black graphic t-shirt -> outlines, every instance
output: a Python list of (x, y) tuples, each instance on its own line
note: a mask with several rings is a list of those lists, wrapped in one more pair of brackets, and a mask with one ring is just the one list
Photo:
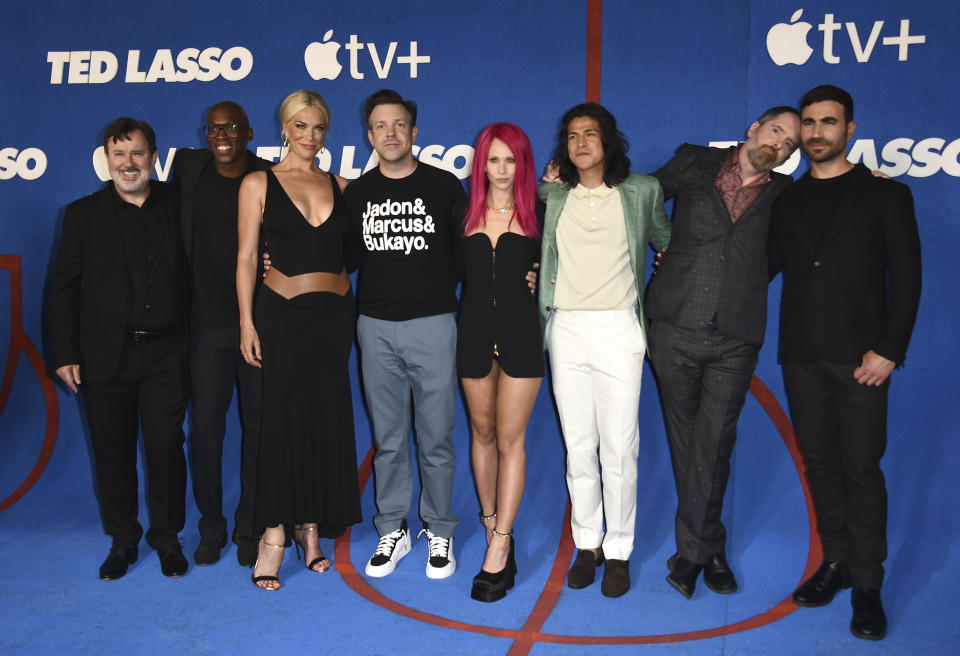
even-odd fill
[(457, 311), (455, 291), (458, 282), (455, 262), (457, 223), (466, 208), (466, 196), (458, 179), (453, 174), (419, 162), (414, 172), (402, 179), (386, 178), (376, 167), (349, 185), (344, 194), (344, 201), (361, 245), (361, 259), (357, 293), (359, 313), (375, 318), (398, 321)]

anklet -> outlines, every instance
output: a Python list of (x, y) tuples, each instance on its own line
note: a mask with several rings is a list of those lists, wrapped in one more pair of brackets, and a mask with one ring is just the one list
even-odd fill
[(482, 523), (492, 520), (496, 519), (497, 513), (495, 512), (490, 515), (483, 515), (482, 510), (479, 513), (479, 518)]
[(496, 528), (492, 528), (494, 529), (491, 529), (494, 536), (505, 539), (508, 539), (512, 537), (512, 532), (510, 533), (502, 533), (496, 530)]

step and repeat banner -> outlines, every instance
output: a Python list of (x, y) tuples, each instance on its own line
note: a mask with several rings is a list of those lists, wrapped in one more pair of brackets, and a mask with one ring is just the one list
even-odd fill
[[(159, 154), (155, 177), (166, 181), (176, 149), (206, 147), (200, 131), (207, 107), (226, 99), (245, 106), (255, 134), (249, 148), (275, 162), (280, 156), (278, 105), (289, 92), (303, 87), (323, 94), (330, 106), (333, 120), (320, 165), (352, 180), (374, 164), (361, 109), (364, 98), (382, 87), (394, 88), (420, 105), (415, 156), (467, 179), (477, 132), (492, 121), (515, 121), (531, 136), (539, 170), (548, 163), (562, 112), (585, 99), (589, 75), (630, 141), (634, 169), (645, 173), (662, 165), (680, 143), (729, 144), (743, 138), (747, 126), (768, 106), (797, 103), (805, 90), (827, 82), (847, 88), (855, 99), (857, 128), (849, 156), (912, 187), (924, 250), (924, 295), (906, 367), (893, 376), (890, 451), (933, 465), (959, 460), (955, 403), (958, 353), (955, 272), (960, 194), (960, 137), (957, 33), (960, 5), (927, 0), (911, 3), (876, 0), (732, 2), (668, 1), (440, 2), (436, 1), (325, 3), (302, 1), (219, 0), (124, 4), (104, 0), (70, 3), (37, 1), (4, 3), (0, 11), (0, 154), (0, 363), (5, 375), (0, 395), (0, 499), (7, 498), (34, 464), (53, 419), (62, 439), (81, 432), (78, 404), (43, 384), (38, 354), (45, 354), (45, 291), (66, 204), (99, 188), (108, 177), (102, 151), (102, 129), (122, 114), (148, 121), (156, 129)], [(774, 352), (780, 283), (771, 286), (771, 320), (758, 374), (784, 401)], [(920, 465), (903, 476), (923, 492), (937, 483)], [(798, 152), (782, 169), (798, 176), (808, 167)]]

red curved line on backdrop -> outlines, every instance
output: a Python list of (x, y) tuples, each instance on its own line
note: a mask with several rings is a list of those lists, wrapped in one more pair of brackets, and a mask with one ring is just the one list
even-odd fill
[(55, 386), (40, 351), (22, 331), (22, 274), (19, 256), (0, 255), (0, 268), (7, 268), (10, 272), (11, 316), (10, 343), (3, 381), (0, 385), (0, 418), (10, 396), (17, 366), (19, 352), (22, 351), (37, 375), (43, 392), (46, 411), (46, 427), (43, 441), (39, 455), (32, 469), (18, 488), (0, 503), (0, 512), (5, 511), (29, 491), (43, 473), (53, 453), (59, 429), (59, 405)]
[[(535, 642), (594, 645), (629, 645), (683, 642), (717, 637), (754, 629), (780, 620), (798, 608), (789, 596), (775, 606), (758, 615), (733, 624), (701, 630), (669, 634), (638, 636), (582, 636), (541, 633), (540, 630), (552, 612), (562, 591), (566, 572), (574, 547), (569, 527), (569, 501), (564, 518), (564, 524), (556, 557), (542, 593), (523, 626), (518, 630), (482, 626), (445, 618), (407, 607), (386, 597), (371, 587), (355, 570), (350, 559), (350, 528), (335, 543), (335, 557), (338, 571), (348, 585), (360, 596), (386, 609), (409, 618), (442, 627), (493, 636), (514, 639), (507, 656), (522, 656), (528, 654)], [(775, 397), (761, 380), (754, 375), (750, 390), (772, 422), (783, 440), (796, 468), (804, 493), (810, 525), (810, 538), (806, 568), (801, 580), (812, 574), (822, 558), (819, 536), (817, 532), (811, 494), (804, 475), (805, 469), (792, 426)], [(371, 448), (360, 467), (358, 475), (361, 492), (365, 488), (372, 471), (373, 448)]]
[(19, 336), (22, 331), (22, 276), (19, 256), (0, 255), (0, 268), (5, 268), (9, 270), (10, 282), (10, 337), (4, 375), (0, 387), (0, 418), (2, 416), (10, 396), (18, 364)]
[(601, 103), (601, 66), (602, 44), (602, 0), (588, 0), (587, 13), (586, 67), (586, 92), (585, 97), (587, 102)]

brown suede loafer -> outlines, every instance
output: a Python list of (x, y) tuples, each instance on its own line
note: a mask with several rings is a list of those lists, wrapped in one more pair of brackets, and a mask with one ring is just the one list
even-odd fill
[(590, 549), (581, 549), (576, 558), (568, 573), (567, 582), (568, 586), (573, 589), (582, 589), (594, 583), (596, 568), (604, 562), (604, 555), (601, 547), (596, 556)]
[(601, 585), (601, 591), (604, 596), (614, 598), (619, 597), (626, 593), (630, 586), (629, 561), (625, 560), (611, 559), (606, 560), (605, 569)]

